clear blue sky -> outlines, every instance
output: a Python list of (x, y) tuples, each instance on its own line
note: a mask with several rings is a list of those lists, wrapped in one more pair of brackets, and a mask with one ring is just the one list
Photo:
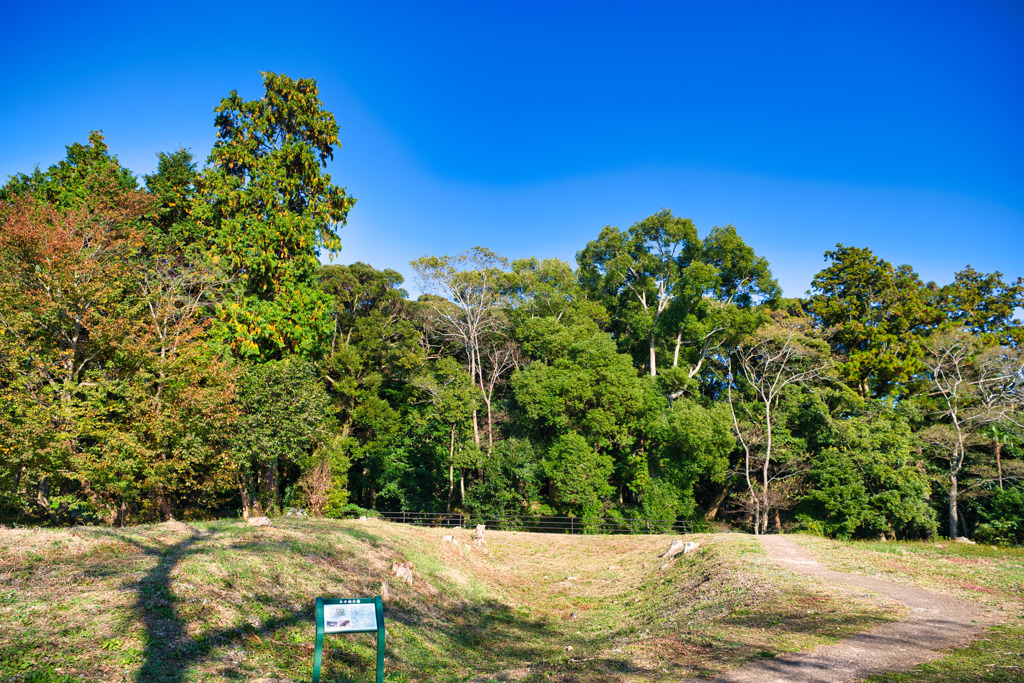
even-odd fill
[(787, 295), (801, 296), (835, 243), (866, 247), (896, 264), (909, 263), (926, 279), (946, 283), (966, 264), (1016, 278), (1024, 272), (1024, 4), (1018, 0), (843, 2), (549, 2), (6, 3), (0, 25), (0, 62), (6, 75), (0, 100), (0, 178), (60, 160), (66, 146), (101, 128), (114, 154), (139, 176), (154, 171), (157, 152), (187, 147), (204, 160), (214, 140), (213, 108), (232, 88), (253, 99), (262, 92), (260, 69), (318, 79), (324, 104), (340, 120), (342, 147), (328, 170), (358, 201), (342, 234), (341, 262), (361, 261), (409, 274), (408, 261), (424, 254), (453, 253), (480, 244), (511, 257), (557, 257), (568, 261), (607, 224), (625, 227), (664, 207), (693, 218), (703, 236), (714, 225), (734, 224), (746, 241), (769, 260)]

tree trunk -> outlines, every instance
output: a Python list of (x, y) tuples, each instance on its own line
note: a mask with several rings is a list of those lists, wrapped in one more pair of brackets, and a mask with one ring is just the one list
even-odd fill
[(451, 433), (449, 459), (449, 485), (446, 511), (451, 512), (451, 500), (454, 484), (454, 450), (456, 431), (454, 424), (451, 430)]
[(493, 448), (493, 435), (494, 431), (493, 426), (493, 418), (490, 399), (486, 400), (487, 418), (487, 428), (488, 448), (487, 452), (488, 458), (492, 454)]
[(765, 418), (766, 438), (764, 458), (764, 462), (762, 468), (762, 492), (761, 490), (762, 501), (760, 513), (762, 518), (762, 533), (767, 533), (768, 518), (770, 505), (769, 504), (769, 470), (772, 456), (773, 440), (771, 401), (770, 397), (764, 399), (765, 411)]
[(278, 477), (278, 457), (275, 455), (267, 464), (265, 470), (265, 495), (267, 508), (280, 508)]
[(247, 483), (242, 475), (237, 475), (237, 481), (240, 493), (242, 505), (242, 515), (244, 520), (248, 520), (250, 516), (251, 504)]
[(951, 486), (949, 493), (949, 523), (950, 539), (954, 540), (958, 537), (959, 531), (959, 517), (957, 505), (958, 491), (958, 483), (956, 474), (952, 474), (950, 478)]
[(772, 442), (772, 433), (769, 426), (767, 437), (767, 443), (765, 455), (765, 461), (762, 470), (761, 512), (762, 524), (762, 533), (766, 533), (768, 525), (770, 507), (769, 490), (769, 471)]
[(55, 523), (58, 521), (54, 511), (51, 507), (48, 496), (49, 492), (49, 476), (43, 476), (37, 484), (36, 499), (35, 504)]
[(995, 441), (994, 444), (995, 458), (996, 458), (998, 477), (998, 483), (1000, 491), (1003, 491), (1003, 481), (1000, 456), (1001, 444), (999, 441)]
[(713, 521), (716, 517), (721, 507), (731, 491), (732, 485), (731, 477), (723, 486), (721, 490), (716, 495), (705, 511), (704, 515), (705, 521)]
[(174, 519), (166, 491), (162, 483), (158, 483), (155, 488), (154, 493), (154, 503), (159, 515), (161, 522), (174, 521)]
[(761, 520), (760, 499), (755, 493), (752, 500), (753, 504), (753, 527), (755, 536), (760, 536)]
[(750, 469), (749, 464), (750, 456), (748, 451), (746, 455), (746, 478), (748, 489), (748, 494), (753, 517), (753, 529), (756, 536), (758, 534), (760, 519), (760, 498), (757, 492), (750, 475)]
[(652, 377), (656, 377), (656, 356), (655, 341), (653, 332), (649, 338), (649, 344), (650, 374)]
[(126, 526), (128, 521), (128, 505), (123, 499), (116, 509), (114, 522), (113, 526), (120, 527)]
[(479, 426), (478, 419), (478, 412), (475, 408), (473, 411), (473, 420), (474, 442), (479, 450), (481, 443), (481, 439)]

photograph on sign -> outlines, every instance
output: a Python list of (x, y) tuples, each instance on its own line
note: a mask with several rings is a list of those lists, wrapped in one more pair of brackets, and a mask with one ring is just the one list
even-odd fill
[(352, 631), (368, 631), (377, 629), (376, 611), (374, 603), (353, 603), (349, 604), (325, 605), (324, 610), (324, 632), (329, 633)]

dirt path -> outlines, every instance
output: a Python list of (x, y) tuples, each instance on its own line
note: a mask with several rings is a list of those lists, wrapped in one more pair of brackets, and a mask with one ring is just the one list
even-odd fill
[(833, 571), (816, 561), (810, 552), (786, 536), (763, 536), (760, 540), (772, 560), (789, 570), (852, 588), (877, 592), (901, 602), (910, 608), (910, 615), (902, 621), (881, 626), (831, 645), (821, 646), (809, 652), (784, 655), (736, 669), (715, 679), (723, 683), (835, 683), (858, 680), (877, 673), (909, 670), (915, 666), (941, 657), (940, 650), (963, 645), (979, 635), (986, 626), (997, 621), (980, 604), (940, 593), (863, 576)]

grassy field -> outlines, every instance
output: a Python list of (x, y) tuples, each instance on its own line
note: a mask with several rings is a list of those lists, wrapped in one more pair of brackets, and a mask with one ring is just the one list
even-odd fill
[[(254, 528), (237, 521), (63, 530), (0, 529), (0, 681), (248, 681), (277, 678), (309, 681), (314, 651), (313, 598), (377, 596), (385, 579), (396, 597), (384, 606), (388, 636), (387, 681), (545, 681), (652, 682), (704, 676), (783, 652), (804, 650), (902, 616), (902, 607), (870, 595), (841, 593), (772, 565), (753, 537), (736, 534), (694, 535), (699, 552), (661, 559), (673, 536), (574, 536), (488, 531), (485, 549), (469, 545), (470, 530), (454, 531), (458, 545), (441, 540), (450, 530), (416, 528), (380, 522), (278, 519), (272, 528)], [(1009, 626), (992, 634), (1001, 647), (1019, 635), (1024, 553), (924, 544), (846, 544), (800, 537), (835, 568), (883, 575), (991, 600), (1006, 608)], [(375, 649), (372, 635), (328, 636), (323, 681), (373, 681)], [(415, 578), (411, 587), (389, 573), (395, 561), (412, 562)]]

